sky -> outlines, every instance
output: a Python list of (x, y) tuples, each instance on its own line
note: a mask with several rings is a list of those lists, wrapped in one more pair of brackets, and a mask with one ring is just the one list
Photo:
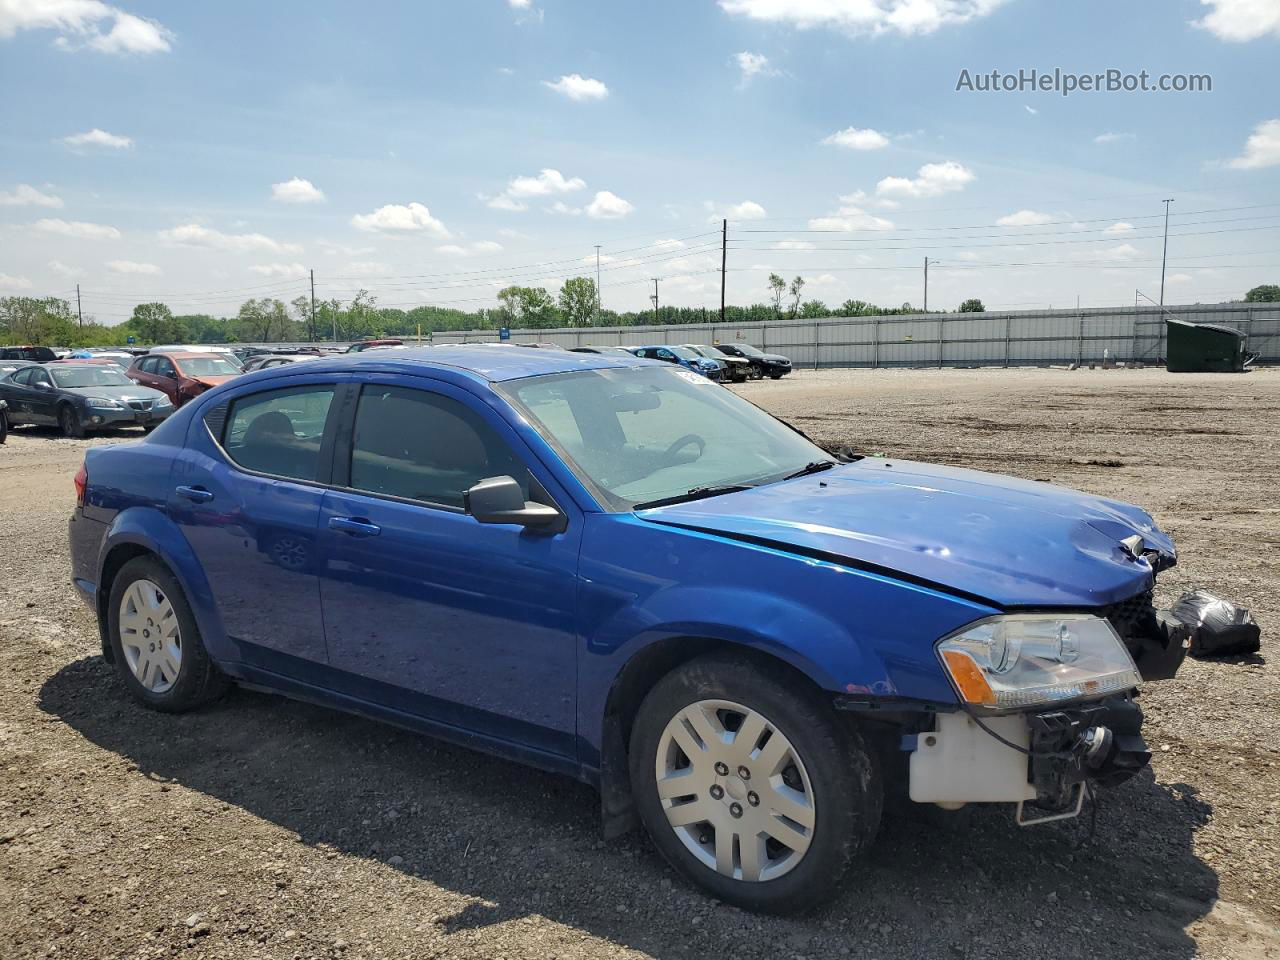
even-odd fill
[[(0, 0), (0, 295), (73, 297), (78, 283), (86, 316), (117, 324), (141, 301), (163, 300), (177, 313), (233, 314), (246, 297), (306, 295), (313, 270), (317, 297), (349, 299), (363, 287), (385, 306), (493, 307), (498, 289), (513, 283), (557, 290), (567, 276), (599, 274), (605, 308), (647, 309), (656, 277), (662, 305), (719, 307), (722, 218), (727, 220), (727, 302), (766, 302), (768, 273), (805, 277), (804, 299), (923, 305), (926, 257), (929, 307), (950, 309), (975, 296), (990, 309), (1103, 306), (1159, 298), (1164, 209), (1171, 198), (1165, 302), (1218, 302), (1280, 277), (1280, 0), (648, 0), (644, 3), (531, 0), (173, 4), (140, 0)], [(1008, 76), (1068, 74), (1168, 75), (1211, 90), (1000, 89)]]

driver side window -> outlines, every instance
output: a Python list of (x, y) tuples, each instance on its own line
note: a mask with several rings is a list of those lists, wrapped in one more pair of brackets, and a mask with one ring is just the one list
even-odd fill
[(33, 386), (41, 384), (51, 386), (51, 381), (47, 373), (39, 369), (31, 371), (29, 383)]
[(176, 378), (176, 374), (175, 369), (171, 361), (164, 357), (157, 357), (154, 362), (154, 373), (158, 376), (170, 378)]

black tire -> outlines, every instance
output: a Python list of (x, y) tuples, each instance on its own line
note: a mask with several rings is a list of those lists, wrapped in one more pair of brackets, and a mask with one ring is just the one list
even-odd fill
[(0, 444), (3, 444), (7, 440), (8, 428), (8, 422), (6, 412), (0, 409)]
[(761, 368), (753, 366), (752, 370), (749, 376), (751, 379), (758, 380), (762, 380), (764, 376), (763, 370)]
[[(687, 663), (661, 679), (646, 696), (638, 711), (631, 734), (629, 764), (633, 796), (639, 816), (656, 847), (677, 871), (721, 900), (751, 911), (785, 914), (812, 910), (838, 895), (840, 882), (854, 860), (870, 846), (879, 828), (882, 805), (882, 782), (876, 758), (850, 723), (840, 718), (815, 690), (786, 672), (767, 669), (741, 657), (710, 655)], [(795, 867), (773, 880), (750, 882), (720, 874), (693, 855), (669, 824), (658, 794), (656, 766), (661, 737), (669, 721), (688, 705), (704, 700), (727, 700), (762, 714), (790, 741), (809, 775), (816, 824), (807, 852)]]
[[(226, 691), (229, 682), (212, 661), (205, 648), (189, 604), (180, 585), (164, 564), (153, 556), (134, 558), (122, 567), (112, 582), (107, 610), (109, 637), (116, 668), (130, 694), (142, 704), (158, 711), (176, 713), (189, 711), (214, 701)], [(122, 645), (119, 621), (121, 603), (128, 588), (137, 580), (148, 580), (157, 585), (173, 607), (179, 625), (182, 653), (177, 679), (167, 691), (158, 694), (143, 686), (130, 668)]]
[(781, 379), (782, 374), (779, 373), (775, 374), (770, 374), (770, 379), (777, 381)]
[(69, 404), (63, 404), (58, 410), (58, 425), (63, 437), (79, 439), (85, 437), (85, 429), (75, 408)]

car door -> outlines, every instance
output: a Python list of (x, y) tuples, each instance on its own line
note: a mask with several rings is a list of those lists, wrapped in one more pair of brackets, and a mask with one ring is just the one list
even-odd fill
[(190, 423), (186, 444), (174, 464), (169, 509), (204, 571), (235, 658), (281, 675), (304, 678), (313, 664), (325, 664), (327, 657), (320, 603), (316, 530), (331, 458), (332, 431), (331, 418), (337, 379), (324, 377), (283, 385), (277, 380), (232, 395)]
[(30, 422), (40, 424), (53, 424), (57, 422), (56, 410), (58, 394), (51, 377), (46, 370), (38, 367), (32, 369), (27, 383), (28, 387)]
[(31, 367), (15, 371), (8, 379), (4, 380), (0, 395), (8, 401), (7, 419), (14, 424), (22, 424), (38, 422), (32, 419), (33, 390), (28, 383), (31, 374), (38, 368)]
[(571, 521), (563, 532), (547, 533), (515, 525), (481, 524), (463, 511), (463, 491), (486, 477), (511, 475), (527, 489), (536, 483), (565, 508), (569, 498), (498, 413), (465, 390), (435, 379), (365, 376), (335, 451), (333, 489), (324, 496), (319, 533), (324, 561), (321, 590), (331, 665), (369, 683), (352, 687), (363, 697), (458, 728), (562, 757), (574, 755), (575, 720), (577, 558), (581, 524)]
[(179, 375), (175, 364), (170, 357), (162, 355), (156, 355), (150, 368), (153, 383), (147, 384), (167, 394), (176, 409), (184, 399), (179, 396), (178, 383)]

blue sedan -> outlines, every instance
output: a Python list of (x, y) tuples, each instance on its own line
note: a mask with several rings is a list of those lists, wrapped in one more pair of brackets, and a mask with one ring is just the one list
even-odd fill
[(664, 346), (647, 346), (626, 348), (637, 357), (656, 360), (678, 365), (713, 380), (719, 381), (723, 379), (726, 366), (713, 359), (705, 357), (689, 347), (666, 345)]
[(196, 397), (143, 440), (87, 449), (70, 526), (74, 583), (99, 620), (105, 654), (134, 698), (161, 712), (199, 708), (235, 681), (378, 718), (584, 780), (599, 789), (607, 836), (641, 822), (660, 851), (684, 876), (732, 904), (767, 912), (806, 909), (826, 898), (877, 833), (885, 793), (898, 785), (918, 804), (1005, 803), (1025, 822), (1075, 815), (1092, 791), (1124, 781), (1149, 761), (1134, 695), (1143, 680), (1172, 676), (1184, 645), (1150, 606), (1155, 572), (1175, 562), (1173, 544), (1139, 508), (1043, 484), (893, 459), (838, 459), (740, 397), (680, 367), (628, 357), (470, 345), (367, 352), (252, 373)]

